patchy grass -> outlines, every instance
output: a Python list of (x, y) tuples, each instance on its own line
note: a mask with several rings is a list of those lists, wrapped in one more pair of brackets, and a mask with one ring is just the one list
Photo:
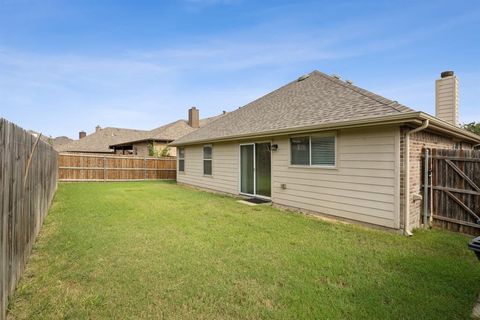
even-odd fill
[(50, 212), (23, 277), (9, 307), (10, 316), (15, 319), (88, 319), (115, 318), (251, 319), (264, 318), (289, 319), (343, 319), (347, 318), (404, 319), (468, 319), (480, 287), (480, 264), (466, 248), (468, 237), (441, 231), (418, 232), (411, 238), (352, 225), (328, 222), (278, 210), (268, 206), (248, 206), (237, 203), (233, 198), (198, 191), (164, 182), (105, 183), (61, 184)]

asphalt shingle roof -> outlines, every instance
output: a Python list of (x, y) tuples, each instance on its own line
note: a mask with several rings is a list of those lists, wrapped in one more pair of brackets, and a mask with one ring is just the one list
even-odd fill
[(81, 139), (72, 141), (57, 148), (57, 152), (89, 152), (110, 153), (114, 151), (108, 147), (111, 145), (118, 143), (127, 139), (140, 139), (144, 135), (146, 131), (120, 128), (107, 127), (99, 130)]
[[(129, 138), (127, 139), (110, 146), (116, 145), (117, 146), (128, 144), (135, 142), (156, 140), (157, 141), (165, 141), (170, 142), (194, 131), (198, 129), (190, 126), (186, 120), (177, 120), (177, 121), (161, 126), (155, 129), (149, 131), (145, 131), (142, 137), (134, 139)], [(199, 124), (201, 128), (206, 125), (212, 121), (224, 115), (222, 114), (217, 116), (201, 119)]]
[(300, 128), (312, 125), (324, 124), (370, 117), (393, 115), (414, 110), (349, 83), (315, 70), (306, 76), (302, 77), (240, 108), (197, 130), (174, 141), (175, 145), (192, 143), (251, 134), (256, 134), (276, 130), (287, 129), (296, 127)]

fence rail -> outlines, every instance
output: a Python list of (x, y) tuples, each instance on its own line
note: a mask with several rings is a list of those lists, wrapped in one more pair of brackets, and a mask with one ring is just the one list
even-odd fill
[(480, 151), (468, 150), (455, 150), (433, 149), (430, 159), (431, 176), (432, 212), (433, 224), (439, 227), (453, 231), (476, 235), (480, 235)]
[(50, 145), (31, 135), (21, 128), (0, 117), (0, 254), (0, 319), (5, 319), (8, 299), (13, 292), (18, 281), (24, 269), (35, 239), (39, 232), (57, 187), (57, 153)]
[(150, 180), (176, 180), (176, 158), (172, 157), (159, 158), (151, 157), (139, 157), (129, 156), (107, 155), (77, 154), (70, 153), (61, 153), (59, 156), (59, 177), (60, 181), (70, 182), (79, 181), (127, 181)]

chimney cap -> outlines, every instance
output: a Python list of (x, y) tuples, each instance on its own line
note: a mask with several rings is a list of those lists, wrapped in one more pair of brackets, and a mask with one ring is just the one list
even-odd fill
[(447, 77), (454, 76), (454, 71), (443, 71), (445, 72), (441, 72), (441, 78), (445, 78)]

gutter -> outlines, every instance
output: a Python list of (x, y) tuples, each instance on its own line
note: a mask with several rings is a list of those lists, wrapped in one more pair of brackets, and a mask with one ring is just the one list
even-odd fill
[[(324, 130), (343, 129), (351, 127), (357, 127), (377, 125), (384, 125), (402, 123), (406, 121), (415, 121), (419, 124), (423, 123), (419, 119), (421, 112), (409, 112), (407, 113), (402, 113), (386, 116), (368, 117), (352, 120), (306, 126), (299, 126), (265, 131), (253, 133), (249, 133), (227, 136), (216, 138), (207, 138), (203, 139), (182, 141), (182, 137), (169, 144), (171, 146), (179, 146), (200, 144), (208, 142), (222, 142), (246, 139), (253, 139), (261, 137), (267, 137), (277, 136), (294, 133), (310, 132), (316, 130)], [(199, 130), (201, 130), (209, 127), (207, 126)]]
[(429, 125), (429, 119), (426, 119), (421, 126), (414, 129), (406, 132), (405, 137), (405, 177), (404, 184), (405, 182), (405, 187), (404, 222), (404, 234), (408, 236), (412, 235), (411, 231), (409, 227), (410, 221), (410, 216), (409, 218), (410, 212), (410, 135), (421, 131), (426, 129)]
[(123, 142), (115, 144), (109, 145), (109, 148), (112, 149), (116, 147), (121, 147), (126, 146), (137, 143), (144, 142), (154, 141), (157, 142), (166, 142), (167, 144), (169, 143), (168, 141), (172, 142), (174, 140), (168, 139), (152, 138), (149, 138), (145, 139), (135, 140)]
[(438, 118), (422, 112), (420, 112), (419, 117), (422, 120), (430, 120), (429, 128), (437, 130), (443, 132), (461, 139), (465, 141), (473, 142), (475, 144), (480, 144), (480, 135), (475, 134), (471, 132), (453, 125), (445, 121)]
[[(278, 129), (254, 133), (249, 133), (213, 138), (207, 138), (195, 140), (188, 140), (184, 141), (180, 138), (168, 144), (173, 147), (180, 146), (202, 144), (202, 143), (223, 142), (247, 139), (254, 139), (264, 137), (270, 137), (290, 134), (292, 133), (299, 134), (319, 130), (327, 130), (344, 129), (354, 127), (358, 127), (397, 124), (402, 124), (407, 122), (420, 125), (427, 119), (430, 123), (430, 128), (458, 138), (464, 141), (476, 143), (480, 143), (480, 136), (454, 126), (449, 123), (422, 112), (406, 112), (393, 115), (374, 117), (369, 117), (352, 120), (330, 123), (305, 126), (301, 126)], [(208, 129), (208, 126), (203, 128)]]

